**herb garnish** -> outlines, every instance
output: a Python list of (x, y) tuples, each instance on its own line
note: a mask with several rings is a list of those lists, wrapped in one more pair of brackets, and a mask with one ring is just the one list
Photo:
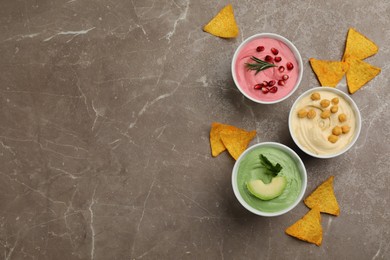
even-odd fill
[(267, 157), (262, 154), (259, 155), (261, 156), (259, 156), (261, 164), (269, 171), (271, 172), (274, 177), (278, 175), (279, 172), (283, 169), (281, 165), (278, 163), (275, 165), (274, 165), (269, 161)]
[(258, 72), (259, 72), (268, 68), (274, 67), (278, 67), (277, 66), (271, 63), (269, 63), (260, 59), (259, 59), (254, 56), (252, 56), (251, 59), (257, 63), (245, 63), (245, 64), (249, 71), (250, 70), (256, 70), (255, 76)]

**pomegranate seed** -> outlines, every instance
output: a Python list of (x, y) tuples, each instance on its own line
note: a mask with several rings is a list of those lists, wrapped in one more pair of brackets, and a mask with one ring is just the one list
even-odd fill
[(269, 88), (265, 87), (264, 87), (261, 89), (264, 94), (266, 94), (270, 91)]
[(254, 89), (260, 89), (264, 86), (261, 82), (261, 84), (258, 84), (254, 85)]
[(265, 47), (263, 46), (258, 46), (256, 49), (257, 52), (261, 52), (265, 50)]
[(285, 85), (285, 81), (283, 80), (278, 80), (278, 85), (280, 86), (284, 86)]
[(288, 70), (292, 70), (294, 67), (294, 65), (290, 62), (289, 61), (286, 65), (286, 66)]
[(280, 52), (275, 48), (271, 48), (271, 52), (275, 55), (276, 55)]
[(274, 61), (273, 60), (273, 59), (270, 55), (266, 55), (265, 57), (265, 61), (270, 62)]
[(268, 86), (272, 86), (276, 84), (276, 81), (274, 80), (272, 80), (268, 82)]
[(289, 77), (289, 76), (285, 74), (285, 75), (282, 76), (282, 79), (285, 81), (290, 78)]
[(268, 86), (269, 82), (265, 81), (264, 80), (262, 84), (265, 86)]
[(274, 58), (275, 62), (279, 62), (283, 59), (279, 56), (278, 56)]
[(278, 89), (275, 85), (274, 87), (272, 87), (269, 91), (272, 93), (276, 93)]
[(285, 67), (283, 66), (279, 66), (278, 70), (280, 71), (278, 72), (284, 72), (285, 71)]

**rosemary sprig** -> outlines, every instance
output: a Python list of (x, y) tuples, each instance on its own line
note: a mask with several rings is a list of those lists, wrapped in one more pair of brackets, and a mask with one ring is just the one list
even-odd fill
[(273, 67), (277, 67), (277, 66), (271, 63), (269, 63), (265, 61), (259, 59), (254, 56), (251, 57), (251, 59), (256, 62), (254, 63), (245, 63), (245, 64), (249, 71), (250, 70), (254, 70), (256, 71), (255, 75), (259, 72), (266, 69)]

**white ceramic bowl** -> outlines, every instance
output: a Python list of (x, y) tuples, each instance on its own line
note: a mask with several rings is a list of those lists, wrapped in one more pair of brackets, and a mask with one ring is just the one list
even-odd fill
[[(344, 153), (350, 149), (354, 145), (360, 134), (361, 128), (361, 116), (358, 108), (355, 102), (351, 99), (349, 95), (335, 88), (329, 87), (316, 87), (306, 91), (297, 98), (292, 107), (290, 111), (288, 125), (289, 123), (289, 128), (290, 134), (295, 143), (302, 151), (311, 156), (324, 159), (336, 157)], [(317, 154), (306, 149), (299, 141), (295, 135), (292, 126), (292, 117), (297, 115), (295, 109), (300, 100), (304, 97), (310, 95), (314, 92), (318, 92), (319, 91), (328, 91), (336, 94), (344, 98), (350, 106), (355, 115), (356, 119), (355, 126), (355, 133), (353, 138), (349, 144), (339, 151), (334, 153), (328, 154)]]
[[(236, 86), (244, 96), (253, 101), (262, 104), (274, 104), (282, 101), (286, 99), (292, 95), (296, 90), (300, 84), (302, 79), (303, 71), (303, 64), (301, 56), (297, 48), (286, 38), (280, 35), (272, 33), (259, 33), (261, 34), (256, 34), (248, 38), (241, 43), (236, 50), (233, 57), (231, 65), (232, 76)], [(267, 101), (253, 98), (246, 93), (240, 85), (237, 79), (235, 68), (235, 64), (238, 56), (242, 48), (248, 43), (256, 39), (260, 39), (263, 38), (270, 38), (278, 40), (282, 42), (287, 45), (294, 55), (298, 64), (299, 70), (297, 82), (293, 88), (288, 94), (277, 100), (271, 101)]]
[[(293, 209), (302, 199), (305, 193), (307, 185), (307, 174), (306, 169), (302, 161), (298, 155), (290, 148), (282, 144), (274, 142), (262, 142), (254, 145), (246, 149), (240, 156), (235, 163), (232, 173), (232, 185), (234, 193), (236, 197), (243, 207), (249, 211), (257, 215), (268, 217), (272, 217), (281, 215), (286, 213)], [(239, 167), (241, 162), (246, 155), (250, 152), (259, 147), (270, 147), (275, 148), (284, 152), (290, 156), (296, 163), (299, 171), (301, 175), (301, 190), (299, 194), (294, 203), (287, 207), (279, 211), (273, 212), (267, 212), (259, 210), (253, 207), (246, 202), (243, 198), (239, 190), (237, 182), (238, 172)]]

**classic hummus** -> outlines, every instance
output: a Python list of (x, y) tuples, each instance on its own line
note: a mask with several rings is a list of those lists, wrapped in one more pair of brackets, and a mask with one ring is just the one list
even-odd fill
[[(273, 147), (263, 147), (265, 146), (256, 148), (248, 153), (241, 161), (238, 169), (237, 178), (237, 183), (238, 189), (243, 199), (253, 208), (266, 212), (277, 212), (287, 208), (293, 204), (297, 200), (302, 188), (302, 181), (300, 172), (297, 164), (292, 157), (285, 152)], [(264, 201), (253, 196), (247, 188), (247, 182), (259, 179), (266, 183), (270, 183), (272, 176), (267, 173), (267, 171), (261, 163), (259, 157), (261, 153), (268, 158), (273, 164), (279, 163), (283, 168), (277, 176), (286, 176), (287, 184), (281, 195), (271, 200)]]
[[(292, 112), (290, 124), (290, 130), (296, 142), (304, 149), (316, 155), (329, 155), (336, 154), (342, 151), (351, 143), (354, 138), (356, 130), (356, 116), (354, 111), (349, 102), (340, 95), (332, 91), (328, 91), (325, 89), (309, 93), (298, 100)], [(313, 94), (319, 94), (319, 99), (313, 99)], [(303, 116), (305, 111), (307, 111), (307, 116)], [(331, 100), (338, 100), (337, 104)], [(337, 109), (332, 110), (332, 107), (337, 107)], [(309, 113), (313, 113), (310, 117)], [(342, 129), (346, 129), (344, 132)]]

